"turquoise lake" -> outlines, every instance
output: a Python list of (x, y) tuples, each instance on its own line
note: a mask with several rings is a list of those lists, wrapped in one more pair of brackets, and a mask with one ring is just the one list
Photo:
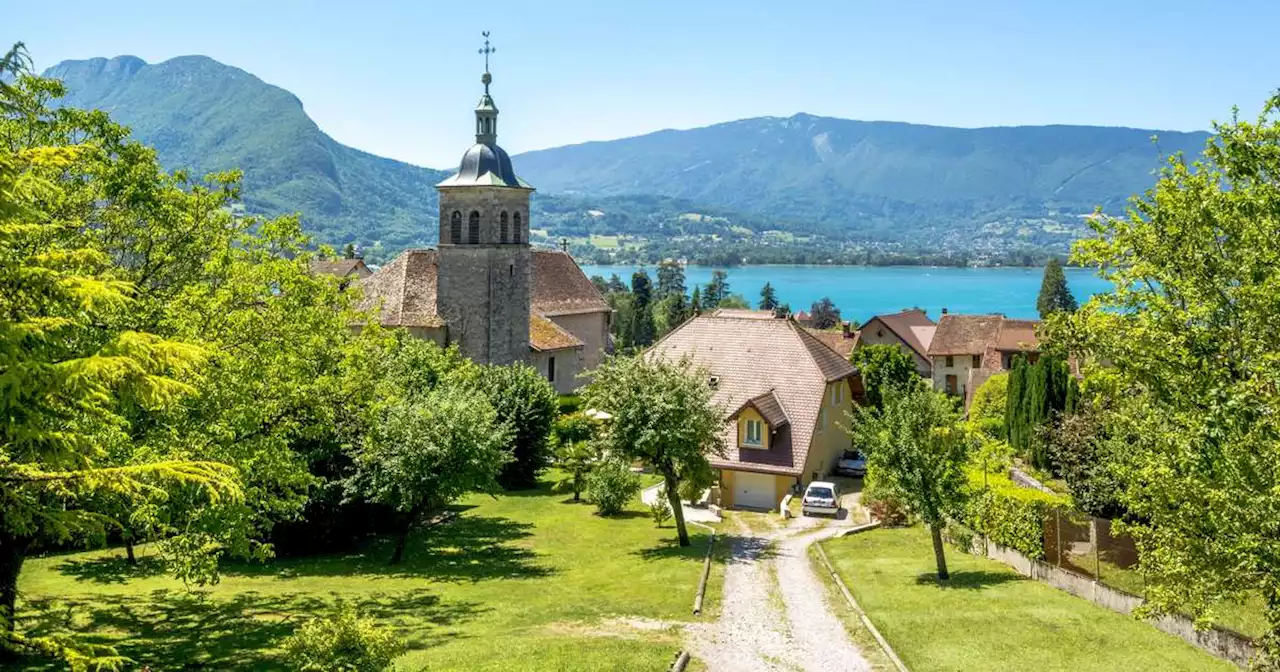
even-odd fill
[[(846, 320), (864, 321), (873, 315), (893, 312), (915, 306), (923, 308), (936, 320), (944, 307), (954, 313), (999, 313), (1016, 318), (1038, 318), (1035, 304), (1044, 272), (1039, 268), (866, 267), (862, 266), (778, 266), (727, 267), (730, 293), (743, 294), (754, 306), (766, 281), (772, 283), (781, 301), (790, 305), (794, 311), (808, 310), (812, 303), (825, 296), (830, 297)], [(1093, 294), (1108, 290), (1109, 284), (1096, 277), (1091, 269), (1070, 269), (1065, 270), (1069, 287), (1081, 304)], [(600, 275), (606, 278), (616, 272), (629, 286), (631, 275), (639, 266), (616, 265), (604, 266), (587, 265), (581, 268), (589, 276)], [(688, 266), (685, 270), (687, 287), (706, 284), (715, 267)], [(656, 266), (646, 265), (649, 275), (656, 283)]]

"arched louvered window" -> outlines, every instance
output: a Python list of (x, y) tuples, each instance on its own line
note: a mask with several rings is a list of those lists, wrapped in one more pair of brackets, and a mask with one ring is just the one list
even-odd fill
[(520, 212), (516, 212), (513, 216), (513, 223), (514, 225), (512, 239), (512, 243), (520, 243), (522, 235), (522, 220)]
[(468, 243), (477, 245), (480, 241), (480, 216), (479, 212), (473, 210), (470, 214), (468, 228)]
[(451, 216), (450, 235), (450, 242), (454, 244), (460, 244), (462, 241), (462, 216), (460, 211), (454, 211)]
[(507, 211), (503, 211), (500, 216), (500, 243), (507, 243), (509, 235), (509, 220)]

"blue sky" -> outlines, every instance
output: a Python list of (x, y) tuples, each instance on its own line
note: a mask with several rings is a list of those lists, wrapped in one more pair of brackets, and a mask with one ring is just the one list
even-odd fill
[(25, 41), (40, 69), (65, 59), (133, 54), (153, 63), (184, 54), (205, 54), (296, 93), (317, 123), (342, 143), (421, 165), (451, 167), (471, 140), (471, 112), (481, 88), (480, 30), (491, 30), (495, 44), (493, 93), (502, 113), (500, 144), (513, 152), (765, 115), (786, 116), (799, 112), (848, 118), (965, 126), (1071, 123), (1193, 130), (1229, 116), (1233, 104), (1252, 117), (1268, 93), (1280, 86), (1280, 52), (1273, 48), (1280, 1), (951, 1), (723, 2), (719, 1), (447, 2), (222, 1), (214, 3), (101, 1), (7, 2), (0, 42)]

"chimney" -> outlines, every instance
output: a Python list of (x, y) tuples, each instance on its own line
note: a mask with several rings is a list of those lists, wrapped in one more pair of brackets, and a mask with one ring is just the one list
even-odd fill
[(945, 307), (944, 306), (941, 310), (941, 314), (943, 315), (947, 315), (948, 313), (948, 309)]
[(844, 339), (848, 339), (852, 338), (851, 327), (851, 323), (845, 320), (842, 324), (842, 333)]

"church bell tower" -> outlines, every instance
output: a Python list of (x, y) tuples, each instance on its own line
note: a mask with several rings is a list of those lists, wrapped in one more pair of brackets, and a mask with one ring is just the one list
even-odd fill
[(492, 81), (487, 57), (495, 51), (484, 32), (485, 46), (479, 52), (485, 56), (484, 92), (475, 111), (475, 144), (463, 155), (458, 173), (435, 185), (439, 193), (439, 234), (436, 311), (446, 321), (448, 342), (458, 343), (462, 353), (477, 362), (505, 365), (529, 360), (531, 250), (529, 246), (529, 200), (534, 188), (515, 175), (509, 155), (496, 143), (498, 110), (488, 90)]

